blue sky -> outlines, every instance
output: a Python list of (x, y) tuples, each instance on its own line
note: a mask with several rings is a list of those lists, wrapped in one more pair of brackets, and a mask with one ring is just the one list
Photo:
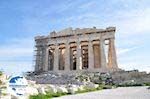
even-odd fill
[(0, 69), (4, 71), (9, 74), (15, 74), (31, 70), (33, 70), (34, 61), (34, 37), (37, 35), (47, 35), (54, 30), (58, 31), (65, 28), (70, 27), (76, 28), (91, 27), (95, 26), (98, 28), (105, 28), (109, 26), (116, 26), (117, 29), (116, 34), (116, 42), (118, 62), (120, 68), (128, 70), (134, 69), (138, 69), (141, 71), (146, 71), (150, 72), (150, 65), (149, 61), (150, 57), (150, 48), (149, 44), (150, 38), (150, 0), (91, 0), (0, 0)]

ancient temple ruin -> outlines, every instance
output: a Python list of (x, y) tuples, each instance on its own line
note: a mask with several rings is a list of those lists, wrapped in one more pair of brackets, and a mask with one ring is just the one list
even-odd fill
[(68, 28), (58, 32), (53, 31), (47, 36), (39, 36), (35, 37), (36, 47), (36, 58), (35, 71), (49, 71), (62, 72), (71, 71), (75, 72), (82, 71), (90, 71), (94, 72), (95, 71), (104, 72), (114, 70), (118, 70), (118, 69), (115, 46), (115, 34), (116, 28), (114, 27), (109, 27), (105, 29), (98, 29), (95, 27), (91, 28), (82, 28), (84, 29), (77, 28), (73, 30), (72, 28)]

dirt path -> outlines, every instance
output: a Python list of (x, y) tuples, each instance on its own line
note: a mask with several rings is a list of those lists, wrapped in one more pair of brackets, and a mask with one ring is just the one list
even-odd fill
[(121, 87), (119, 88), (113, 89), (109, 89), (98, 91), (86, 93), (79, 94), (73, 95), (64, 96), (57, 98), (53, 98), (56, 99), (150, 99), (150, 89), (147, 89), (147, 87)]

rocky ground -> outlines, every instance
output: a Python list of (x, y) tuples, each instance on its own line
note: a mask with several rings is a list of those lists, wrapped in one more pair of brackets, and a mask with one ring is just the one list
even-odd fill
[(140, 72), (136, 70), (130, 71), (124, 71), (123, 70), (119, 71), (106, 73), (92, 72), (84, 72), (73, 74), (60, 74), (53, 72), (48, 72), (38, 73), (32, 72), (34, 73), (28, 73), (26, 77), (28, 80), (32, 80), (39, 84), (61, 84), (59, 85), (66, 84), (70, 84), (81, 85), (85, 82), (91, 82), (97, 84), (103, 83), (106, 84), (117, 84), (134, 83), (141, 84), (146, 83), (150, 83), (150, 73), (148, 74), (145, 72)]
[[(100, 85), (107, 85), (111, 86), (113, 85), (118, 86), (126, 85), (124, 86), (132, 85), (130, 86), (137, 85), (144, 85), (144, 83), (149, 83), (150, 85), (150, 74), (146, 74), (145, 72), (140, 72), (133, 70), (135, 71), (119, 71), (106, 73), (92, 72), (84, 72), (72, 74), (63, 74), (52, 72), (32, 72), (26, 74), (26, 76), (25, 76), (28, 82), (28, 85), (26, 89), (26, 94), (25, 96), (27, 97), (31, 95), (44, 94), (46, 94), (46, 92), (57, 93), (68, 93), (73, 94), (77, 92), (93, 89), (96, 89), (100, 87)], [(6, 92), (6, 88), (8, 80), (6, 77), (0, 76), (0, 80), (4, 82), (1, 82), (1, 91), (5, 97), (4, 99), (8, 96), (10, 96), (9, 93)], [(114, 92), (114, 96), (116, 91), (124, 92), (128, 90), (124, 89), (120, 89), (120, 88), (116, 90), (109, 90), (113, 92)], [(128, 95), (128, 92), (127, 94), (125, 93), (123, 94), (122, 92), (122, 95)], [(132, 90), (139, 91), (133, 88), (133, 89), (130, 90)], [(96, 92), (95, 95), (97, 95)], [(129, 90), (128, 87), (127, 89)], [(116, 99), (118, 98), (113, 98)], [(143, 99), (145, 98), (140, 98)], [(119, 94), (121, 94), (120, 92)], [(118, 99), (120, 99), (119, 97)], [(133, 94), (134, 96), (134, 93)], [(111, 97), (111, 94), (110, 95)], [(82, 98), (82, 95), (81, 96)], [(88, 98), (88, 95), (87, 96)], [(103, 98), (103, 95), (102, 96)]]
[(149, 74), (145, 72), (139, 72), (138, 70), (126, 71), (122, 71), (124, 70), (120, 71), (114, 72), (111, 73), (112, 79), (115, 81), (113, 82), (118, 84), (133, 83), (142, 84), (145, 83), (150, 83), (150, 72)]
[(81, 85), (85, 83), (85, 82), (89, 82), (97, 84), (104, 83), (113, 83), (113, 80), (110, 74), (108, 73), (91, 72), (84, 72), (73, 74), (60, 74), (53, 72), (44, 72), (42, 73), (31, 73), (27, 74), (26, 78), (29, 80), (36, 81), (36, 83), (41, 84), (56, 84), (60, 85), (65, 84), (70, 84)]

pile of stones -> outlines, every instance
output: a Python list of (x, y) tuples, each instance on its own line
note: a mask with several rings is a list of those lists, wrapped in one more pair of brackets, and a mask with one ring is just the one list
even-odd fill
[(69, 74), (60, 74), (53, 72), (46, 72), (44, 73), (37, 74), (35, 73), (31, 73), (27, 74), (26, 78), (27, 78), (29, 82), (29, 80), (33, 81), (33, 80), (37, 83), (34, 85), (32, 85), (33, 91), (29, 93), (33, 93), (30, 95), (38, 94), (36, 93), (46, 94), (46, 92), (56, 93), (58, 92), (63, 93), (67, 93), (74, 94), (79, 91), (89, 90), (98, 88), (99, 86), (99, 84), (112, 84), (113, 82), (112, 78), (109, 73), (90, 72), (85, 72), (73, 74), (67, 75)]
[(74, 74), (61, 74), (53, 72), (49, 72), (35, 73), (36, 72), (27, 74), (27, 79), (30, 80), (36, 81), (37, 84), (49, 84), (66, 85), (70, 84), (79, 85), (83, 85), (90, 82), (90, 83), (97, 84), (114, 85), (122, 84), (127, 83), (131, 84), (131, 83), (135, 84), (139, 84), (148, 83), (150, 82), (150, 74), (148, 74), (144, 72), (140, 72), (136, 70), (130, 71), (125, 71), (121, 70), (123, 71), (118, 71), (106, 73), (95, 72), (91, 72), (85, 71), (87, 72), (82, 72)]
[(46, 73), (42, 73), (38, 74), (34, 73), (27, 74), (26, 78), (29, 80), (37, 81), (35, 82), (38, 84), (53, 84), (62, 85), (67, 84), (82, 85), (86, 83), (90, 82), (94, 84), (113, 84), (113, 80), (110, 74), (108, 73), (91, 72), (85, 72), (73, 74), (60, 74), (53, 72), (44, 72)]
[(75, 84), (79, 85), (82, 83), (80, 82), (75, 79), (75, 75), (61, 74), (60, 74), (53, 72), (47, 72), (39, 74), (38, 75), (34, 73), (31, 73), (25, 77), (29, 80), (37, 81), (35, 82), (38, 84), (58, 84), (56, 85), (62, 84), (60, 85), (65, 84)]
[(87, 90), (87, 88), (92, 89), (98, 88), (99, 86), (98, 84), (94, 84), (89, 82), (90, 83), (88, 83), (81, 85), (70, 84), (66, 85), (68, 84), (64, 85), (49, 84), (33, 84), (29, 83), (29, 86), (27, 88), (28, 91), (27, 92), (28, 94), (33, 95), (42, 94), (46, 94), (47, 92), (56, 93), (65, 93), (74, 94), (79, 91)]
[(118, 71), (110, 73), (112, 77), (112, 79), (113, 79), (115, 84), (120, 84), (135, 85), (140, 85), (141, 83), (141, 85), (145, 83), (150, 83), (150, 72), (149, 74), (145, 72), (140, 72), (137, 70), (127, 71), (121, 70), (123, 71)]

